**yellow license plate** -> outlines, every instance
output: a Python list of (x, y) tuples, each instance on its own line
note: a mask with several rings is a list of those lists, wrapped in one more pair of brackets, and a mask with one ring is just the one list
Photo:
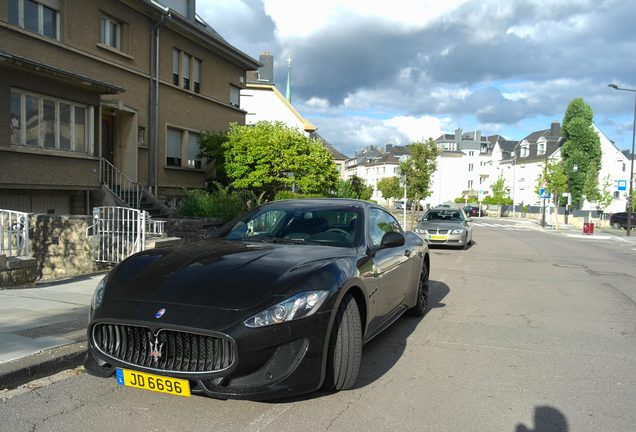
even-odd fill
[(447, 240), (448, 236), (444, 235), (431, 235), (430, 238), (432, 240), (439, 240), (443, 241)]
[(117, 381), (119, 385), (127, 386), (180, 396), (191, 397), (189, 382), (188, 380), (173, 378), (124, 369), (117, 368), (116, 373)]

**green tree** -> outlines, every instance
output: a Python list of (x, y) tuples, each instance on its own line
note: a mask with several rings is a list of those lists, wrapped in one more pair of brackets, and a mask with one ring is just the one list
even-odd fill
[(488, 201), (499, 206), (498, 213), (498, 217), (501, 217), (502, 213), (502, 206), (512, 204), (512, 200), (509, 195), (509, 189), (506, 185), (503, 175), (500, 175), (497, 180), (493, 183), (491, 187), (492, 195)]
[[(434, 140), (430, 138), (424, 142), (418, 142), (412, 143), (407, 146), (410, 152), (410, 158), (400, 164), (400, 172), (406, 177), (407, 197), (413, 200), (417, 207), (419, 201), (431, 195), (430, 187), (431, 185), (431, 178), (437, 167), (438, 148)], [(412, 222), (414, 222), (416, 212), (412, 212)]]
[(552, 195), (552, 199), (557, 210), (555, 214), (556, 225), (558, 229), (558, 217), (557, 219), (558, 209), (563, 193), (567, 192), (568, 188), (567, 176), (565, 171), (565, 167), (563, 161), (553, 161), (548, 162), (547, 169), (544, 176), (540, 178), (535, 189), (538, 196), (540, 192), (540, 186), (545, 180), (546, 187), (545, 185), (546, 192), (548, 192)]
[(202, 133), (200, 142), (201, 155), (207, 160), (208, 172), (208, 183), (215, 191), (217, 187), (214, 182), (224, 186), (230, 183), (225, 167), (225, 160), (223, 144), (228, 141), (227, 132), (210, 131)]
[(326, 196), (337, 187), (338, 173), (330, 153), (319, 141), (308, 137), (296, 129), (287, 126), (282, 123), (260, 122), (254, 125), (246, 126), (231, 123), (226, 140), (222, 145), (226, 171), (232, 187), (239, 189), (250, 189), (259, 194), (264, 193), (266, 198), (270, 199), (274, 197), (277, 191), (294, 188), (299, 192), (306, 194), (322, 194)]
[(611, 180), (611, 176), (608, 174), (603, 180), (599, 197), (598, 201), (600, 208), (604, 210), (610, 205), (611, 205), (614, 199), (613, 192), (613, 184)]
[(373, 189), (371, 186), (367, 186), (361, 178), (356, 175), (352, 175), (348, 180), (342, 180), (340, 181), (337, 189), (336, 196), (340, 198), (352, 198), (356, 199), (369, 200), (373, 193)]
[(580, 207), (585, 197), (588, 201), (598, 199), (598, 173), (600, 169), (602, 152), (601, 153), (600, 139), (593, 127), (593, 113), (591, 107), (580, 98), (575, 98), (570, 103), (564, 116), (562, 130), (565, 141), (561, 150), (568, 182), (568, 189), (572, 196), (572, 201), (574, 206)]
[(399, 198), (403, 196), (403, 188), (400, 187), (400, 182), (398, 177), (394, 176), (392, 177), (386, 177), (379, 180), (376, 187), (380, 192), (385, 199), (394, 198)]

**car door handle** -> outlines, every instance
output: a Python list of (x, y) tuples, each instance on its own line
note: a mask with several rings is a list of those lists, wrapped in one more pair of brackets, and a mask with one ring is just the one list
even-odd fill
[(412, 251), (408, 249), (404, 251), (404, 255), (408, 257), (411, 255)]

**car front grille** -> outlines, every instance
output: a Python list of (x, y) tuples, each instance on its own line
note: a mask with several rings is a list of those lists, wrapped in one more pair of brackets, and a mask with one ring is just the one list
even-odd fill
[(228, 338), (193, 333), (167, 329), (162, 329), (154, 333), (147, 327), (102, 323), (98, 323), (93, 327), (92, 334), (93, 342), (97, 349), (108, 356), (126, 363), (160, 371), (173, 372), (208, 373), (222, 371), (232, 366), (235, 360), (234, 342)]
[(445, 229), (429, 229), (427, 230), (428, 234), (438, 235), (436, 234), (448, 234), (449, 230)]

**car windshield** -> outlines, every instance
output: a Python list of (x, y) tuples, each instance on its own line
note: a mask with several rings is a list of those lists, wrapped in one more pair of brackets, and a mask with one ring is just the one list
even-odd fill
[(214, 237), (232, 240), (255, 241), (278, 243), (311, 244), (319, 244), (340, 247), (352, 247), (358, 245), (362, 236), (362, 210), (356, 207), (328, 208), (309, 207), (303, 208), (283, 208), (278, 207), (264, 207), (243, 217), (223, 227)]
[(424, 216), (422, 220), (427, 221), (435, 220), (438, 221), (463, 221), (464, 219), (460, 211), (456, 210), (439, 210), (437, 211), (430, 211)]

